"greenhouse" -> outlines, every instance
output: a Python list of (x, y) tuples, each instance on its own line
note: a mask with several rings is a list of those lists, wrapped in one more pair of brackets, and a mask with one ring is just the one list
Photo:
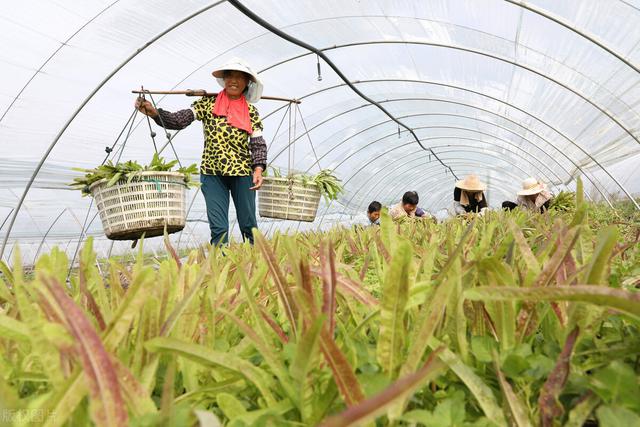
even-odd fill
[(39, 0), (1, 5), (0, 98), (0, 425), (85, 426), (640, 426), (640, 34), (640, 0), (351, 0), (335, 1), (179, 0)]

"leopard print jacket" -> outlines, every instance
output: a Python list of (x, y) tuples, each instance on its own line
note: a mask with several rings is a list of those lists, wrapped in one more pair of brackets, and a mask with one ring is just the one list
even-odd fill
[(185, 109), (172, 113), (158, 108), (159, 115), (154, 118), (155, 122), (166, 129), (178, 130), (183, 129), (196, 120), (202, 121), (204, 136), (204, 146), (200, 170), (200, 174), (230, 176), (250, 176), (253, 168), (260, 166), (265, 171), (267, 160), (267, 147), (262, 134), (263, 126), (255, 105), (249, 104), (249, 112), (253, 133), (250, 139), (248, 133), (228, 124), (226, 117), (213, 115), (212, 111), (216, 96), (200, 98), (192, 104), (191, 109)]

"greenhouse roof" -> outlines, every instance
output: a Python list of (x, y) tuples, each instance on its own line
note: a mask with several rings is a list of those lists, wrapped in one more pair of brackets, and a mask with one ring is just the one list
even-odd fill
[[(334, 168), (347, 190), (337, 202), (321, 204), (315, 224), (259, 220), (262, 231), (291, 226), (307, 229), (353, 221), (361, 216), (372, 199), (389, 205), (397, 202), (405, 190), (416, 190), (421, 196), (420, 205), (435, 213), (450, 206), (454, 181), (474, 172), (489, 185), (488, 198), (492, 207), (512, 198), (526, 176), (536, 176), (556, 192), (575, 188), (577, 177), (582, 177), (590, 198), (607, 201), (640, 193), (640, 0), (604, 0), (560, 1), (550, 0), (310, 1), (82, 0), (44, 0), (13, 3), (0, 9), (3, 26), (0, 77), (0, 227), (3, 258), (8, 260), (17, 241), (27, 262), (55, 243), (74, 253), (78, 242), (91, 235), (103, 243), (96, 248), (111, 252), (113, 247), (104, 236), (92, 202), (67, 186), (78, 173), (71, 168), (92, 168), (106, 160), (105, 147), (115, 146), (110, 156), (148, 162), (154, 151), (146, 118), (133, 115), (134, 89), (218, 89), (210, 71), (232, 57), (242, 57), (258, 70), (267, 95), (300, 100), (300, 105), (262, 99), (257, 105), (263, 119), (270, 163), (285, 170), (314, 171)], [(196, 190), (189, 194), (188, 226), (177, 238), (184, 244), (202, 244), (208, 234), (204, 201)], [(192, 126), (171, 136), (177, 156), (183, 164), (198, 163), (202, 149), (201, 126)], [(154, 95), (154, 102), (168, 110), (187, 108), (194, 98)], [(165, 134), (153, 123), (159, 145), (165, 145)], [(175, 154), (168, 146), (162, 154), (171, 159)], [(124, 129), (129, 138), (118, 137)]]

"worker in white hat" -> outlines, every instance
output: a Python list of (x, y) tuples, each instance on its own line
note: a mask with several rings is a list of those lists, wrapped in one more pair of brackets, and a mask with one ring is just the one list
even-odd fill
[(529, 177), (522, 182), (522, 189), (517, 194), (517, 199), (516, 203), (510, 202), (503, 202), (503, 208), (510, 210), (518, 206), (529, 210), (543, 212), (549, 209), (550, 202), (553, 197), (551, 193), (547, 189), (546, 185), (535, 178)]
[(474, 212), (479, 213), (488, 208), (487, 201), (484, 192), (486, 189), (486, 185), (480, 181), (476, 175), (469, 175), (462, 180), (457, 181), (454, 188), (454, 211), (456, 215), (462, 215)]
[(220, 86), (227, 89), (227, 84), (225, 81), (225, 75), (229, 75), (233, 71), (244, 73), (245, 77), (248, 78), (247, 84), (242, 92), (245, 97), (247, 102), (251, 103), (255, 103), (259, 101), (262, 95), (263, 85), (258, 76), (242, 59), (234, 58), (212, 72), (212, 74), (216, 79)]
[(255, 191), (261, 187), (263, 182), (262, 172), (266, 169), (267, 157), (267, 147), (262, 134), (263, 126), (256, 108), (252, 103), (258, 101), (262, 94), (263, 85), (255, 72), (242, 60), (236, 58), (213, 70), (212, 74), (223, 89), (215, 96), (203, 97), (194, 102), (190, 109), (181, 110), (174, 113), (155, 108), (150, 102), (138, 97), (136, 101), (136, 109), (153, 118), (156, 123), (164, 128), (177, 130), (185, 128), (195, 120), (202, 121), (205, 142), (200, 169), (201, 188), (206, 202), (207, 214), (211, 232), (211, 243), (216, 245), (227, 243), (229, 229), (228, 214), (230, 195), (236, 208), (238, 223), (244, 239), (253, 243), (252, 229), (257, 227), (255, 200)]

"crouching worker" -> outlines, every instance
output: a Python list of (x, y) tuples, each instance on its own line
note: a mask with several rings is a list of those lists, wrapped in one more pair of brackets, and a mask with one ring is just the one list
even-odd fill
[(468, 213), (478, 213), (489, 208), (484, 193), (486, 189), (486, 185), (481, 182), (476, 175), (469, 175), (464, 179), (456, 182), (454, 189), (454, 211), (456, 215), (462, 215)]
[(393, 220), (397, 220), (403, 218), (409, 217), (410, 218), (416, 218), (416, 213), (417, 207), (419, 200), (418, 194), (414, 191), (409, 191), (403, 194), (401, 202), (393, 206), (389, 211), (390, 216)]
[(382, 207), (381, 203), (377, 201), (372, 201), (368, 207), (367, 216), (369, 220), (369, 225), (371, 226), (376, 225), (380, 225), (380, 216)]
[(522, 190), (517, 193), (517, 203), (506, 201), (502, 204), (503, 209), (510, 210), (519, 207), (533, 211), (542, 213), (548, 210), (551, 201), (553, 197), (551, 193), (547, 190), (546, 185), (532, 177), (529, 177), (522, 182)]

